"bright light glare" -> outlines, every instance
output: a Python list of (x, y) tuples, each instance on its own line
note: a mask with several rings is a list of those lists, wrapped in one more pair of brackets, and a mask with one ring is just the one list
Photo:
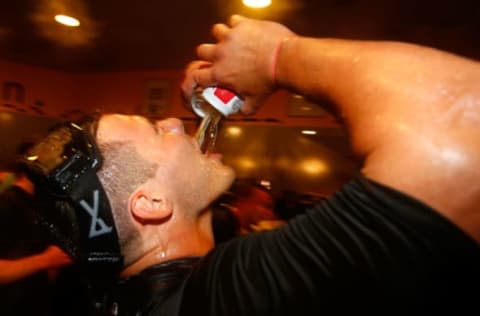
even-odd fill
[(321, 175), (326, 173), (330, 170), (329, 169), (328, 165), (323, 161), (319, 159), (306, 159), (300, 163), (300, 169), (305, 173), (311, 175)]
[(264, 8), (270, 6), (271, 2), (271, 0), (243, 0), (243, 4), (248, 7), (257, 8)]
[(8, 123), (13, 121), (13, 115), (9, 112), (2, 112), (4, 111), (0, 112), (0, 123)]
[(269, 189), (271, 189), (271, 182), (268, 180), (264, 180), (263, 178), (260, 182), (260, 186), (261, 185), (266, 188)]
[(302, 130), (301, 133), (305, 135), (315, 135), (318, 133), (314, 130)]
[(67, 26), (74, 27), (78, 27), (80, 24), (79, 20), (75, 18), (69, 16), (63, 15), (57, 15), (56, 14), (55, 19), (57, 22)]
[(249, 157), (239, 157), (236, 162), (238, 167), (243, 170), (251, 170), (257, 167), (257, 163)]
[(229, 136), (234, 137), (239, 137), (242, 133), (242, 129), (240, 127), (234, 126), (229, 126), (228, 128), (227, 126), (226, 132)]

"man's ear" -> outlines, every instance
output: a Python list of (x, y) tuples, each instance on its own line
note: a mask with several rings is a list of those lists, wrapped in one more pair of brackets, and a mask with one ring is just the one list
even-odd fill
[(146, 192), (139, 191), (135, 193), (131, 200), (131, 209), (133, 216), (137, 218), (142, 221), (148, 222), (149, 221), (160, 221), (165, 220), (170, 217), (173, 211), (173, 206), (170, 200), (164, 196), (160, 196), (152, 197), (152, 195)]

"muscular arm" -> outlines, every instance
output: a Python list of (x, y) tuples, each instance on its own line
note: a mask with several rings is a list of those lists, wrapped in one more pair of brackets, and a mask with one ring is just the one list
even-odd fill
[(233, 16), (227, 25), (214, 25), (213, 32), (219, 43), (200, 45), (197, 50), (200, 61), (193, 62), (187, 70), (183, 90), (187, 95), (194, 82), (202, 85), (219, 84), (237, 91), (245, 100), (243, 111), (247, 113), (255, 109), (277, 88), (286, 88), (313, 98), (328, 97), (336, 107), (336, 111), (348, 129), (354, 150), (364, 161), (362, 172), (368, 177), (419, 199), (449, 218), (480, 242), (480, 213), (475, 211), (480, 202), (480, 102), (480, 63), (430, 48), (405, 43), (317, 39), (298, 36), (280, 24)]
[(457, 223), (478, 240), (480, 236), (478, 232), (479, 218), (474, 210), (480, 201), (480, 186), (478, 182), (480, 162), (480, 65), (476, 62), (433, 49), (404, 43), (351, 41), (295, 37), (283, 41), (278, 58), (277, 80), (280, 85), (313, 97), (325, 95), (332, 100), (350, 132), (353, 149), (364, 158), (363, 172), (366, 176), (400, 190), (425, 202)]
[(294, 37), (283, 41), (279, 53), (276, 75), (276, 79), (280, 86), (296, 90), (313, 98), (324, 95), (331, 99), (338, 107), (338, 111), (350, 130), (356, 152), (366, 157), (391, 138), (398, 136), (398, 129), (415, 128), (430, 126), (433, 133), (447, 129), (453, 126), (463, 128), (478, 122), (479, 116), (472, 117), (472, 106), (480, 102), (480, 64), (454, 55), (429, 48), (398, 42), (374, 42)]

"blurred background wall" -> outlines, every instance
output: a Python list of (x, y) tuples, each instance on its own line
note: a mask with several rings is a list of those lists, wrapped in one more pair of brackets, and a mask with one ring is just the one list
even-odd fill
[[(13, 160), (20, 146), (45, 133), (50, 126), (64, 120), (74, 120), (95, 111), (145, 115), (152, 118), (180, 117), (184, 122), (188, 133), (193, 134), (200, 120), (187, 107), (181, 97), (179, 89), (182, 71), (149, 71), (97, 73), (72, 73), (4, 61), (0, 61), (0, 80), (1, 86), (0, 121), (2, 152), (0, 156), (0, 164), (5, 167)], [(330, 193), (357, 172), (357, 164), (350, 153), (345, 132), (328, 112), (298, 96), (283, 92), (279, 92), (273, 96), (261, 110), (253, 116), (234, 115), (222, 124), (217, 142), (217, 150), (224, 154), (224, 162), (234, 167), (239, 178), (253, 178), (269, 183), (273, 191), (288, 189), (316, 193)]]

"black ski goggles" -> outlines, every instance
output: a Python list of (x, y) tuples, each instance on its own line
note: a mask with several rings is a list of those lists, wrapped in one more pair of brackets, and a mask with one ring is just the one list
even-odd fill
[(42, 225), (46, 226), (49, 233), (59, 245), (69, 253), (76, 262), (85, 264), (89, 271), (106, 275), (119, 272), (123, 265), (117, 234), (109, 202), (105, 192), (96, 174), (102, 163), (102, 158), (95, 142), (95, 133), (99, 117), (93, 117), (77, 123), (66, 123), (53, 128), (43, 139), (29, 148), (21, 159), (35, 186), (39, 204), (39, 220)]

